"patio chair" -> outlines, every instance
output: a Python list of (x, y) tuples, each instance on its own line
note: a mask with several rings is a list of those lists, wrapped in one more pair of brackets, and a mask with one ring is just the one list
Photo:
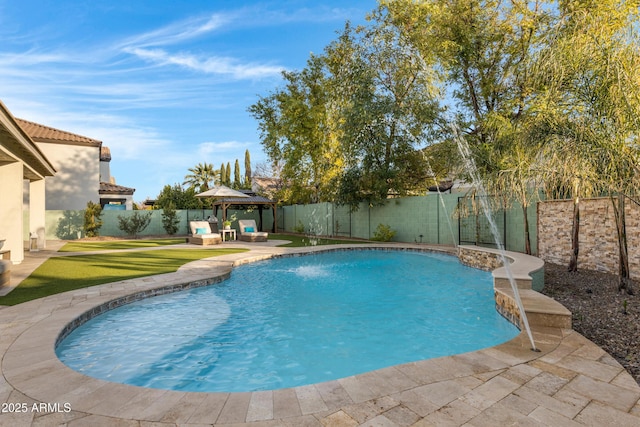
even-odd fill
[(255, 220), (239, 220), (238, 222), (240, 235), (239, 236), (239, 240), (243, 241), (252, 242), (263, 242), (267, 241), (268, 233), (259, 231), (258, 232)]
[(209, 245), (219, 244), (223, 242), (219, 233), (212, 233), (209, 221), (191, 221), (189, 222), (191, 234), (188, 238), (188, 242), (192, 244), (203, 245)]
[(10, 276), (11, 272), (12, 262), (9, 260), (0, 259), (0, 288), (3, 286), (9, 286), (10, 282)]

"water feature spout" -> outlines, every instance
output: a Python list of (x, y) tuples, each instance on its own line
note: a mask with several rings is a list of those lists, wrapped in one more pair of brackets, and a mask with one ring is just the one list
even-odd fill
[(479, 201), (483, 211), (489, 223), (491, 232), (494, 238), (497, 247), (517, 304), (519, 310), (521, 315), (521, 321), (524, 325), (532, 347), (532, 351), (539, 351), (536, 347), (527, 317), (522, 302), (518, 288), (509, 265), (510, 264), (506, 256), (505, 249), (500, 238), (497, 226), (493, 217), (491, 208), (488, 203), (483, 182), (480, 177), (468, 143), (460, 133), (459, 128), (454, 124), (450, 124), (460, 153), (465, 162), (465, 167), (472, 179), (472, 183), (480, 195)]

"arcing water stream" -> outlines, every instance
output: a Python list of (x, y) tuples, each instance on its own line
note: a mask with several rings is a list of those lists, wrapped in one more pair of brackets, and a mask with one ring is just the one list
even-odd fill
[(486, 193), (483, 182), (480, 178), (477, 168), (467, 141), (462, 136), (456, 125), (451, 125), (459, 151), (465, 162), (466, 169), (470, 174), (472, 180), (472, 184), (476, 187), (481, 196), (479, 198), (482, 209), (489, 222), (491, 231), (500, 254), (509, 281), (519, 310), (521, 315), (522, 324), (523, 323), (532, 346), (532, 351), (538, 351), (536, 347), (526, 314), (520, 296), (518, 288), (510, 268), (508, 260), (505, 253), (505, 249), (499, 237), (499, 233), (489, 205), (487, 200)]

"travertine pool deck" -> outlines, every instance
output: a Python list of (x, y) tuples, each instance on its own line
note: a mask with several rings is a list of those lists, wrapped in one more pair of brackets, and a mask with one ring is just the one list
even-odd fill
[[(579, 334), (569, 329), (550, 327), (532, 327), (538, 352), (531, 351), (529, 341), (524, 333), (504, 344), (475, 352), (400, 365), (324, 383), (286, 389), (248, 393), (194, 393), (141, 388), (90, 378), (68, 368), (55, 357), (54, 345), (62, 329), (75, 318), (96, 306), (127, 295), (173, 284), (194, 282), (228, 274), (233, 264), (284, 254), (329, 248), (280, 248), (272, 241), (264, 243), (226, 243), (222, 245), (251, 248), (248, 252), (188, 263), (175, 273), (118, 282), (69, 292), (0, 309), (0, 353), (2, 357), (0, 383), (0, 426), (240, 426), (574, 426), (640, 426), (640, 386), (611, 356)], [(55, 253), (51, 249), (28, 255), (23, 264), (14, 266), (12, 279), (26, 276), (41, 260)], [(402, 247), (425, 249), (426, 245), (388, 245), (395, 248)]]

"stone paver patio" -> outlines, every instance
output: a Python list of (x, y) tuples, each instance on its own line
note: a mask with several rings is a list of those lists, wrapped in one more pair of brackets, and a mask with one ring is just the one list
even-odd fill
[[(533, 326), (534, 339), (540, 352), (532, 352), (525, 333), (502, 345), (470, 353), (400, 365), (324, 383), (286, 389), (248, 393), (194, 393), (141, 388), (90, 378), (68, 368), (55, 357), (54, 347), (59, 334), (67, 324), (94, 307), (135, 292), (143, 292), (166, 286), (200, 281), (229, 274), (232, 265), (281, 254), (328, 248), (280, 248), (273, 241), (262, 244), (223, 243), (227, 246), (249, 247), (252, 251), (188, 263), (175, 273), (118, 282), (69, 292), (0, 309), (0, 353), (2, 357), (0, 383), (0, 426), (293, 426), (581, 426), (640, 426), (640, 386), (611, 356), (579, 334), (569, 329)], [(24, 263), (13, 267), (12, 278), (25, 276), (54, 251), (48, 250), (28, 256)], [(401, 245), (423, 249), (424, 245)]]

